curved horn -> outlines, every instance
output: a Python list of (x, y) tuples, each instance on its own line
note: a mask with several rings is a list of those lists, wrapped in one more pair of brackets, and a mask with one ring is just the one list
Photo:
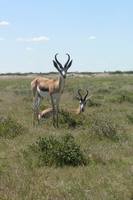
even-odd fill
[(70, 56), (67, 52), (66, 54), (68, 57), (68, 59), (64, 66), (64, 68), (66, 68), (70, 60)]
[(78, 89), (78, 94), (80, 98), (81, 100), (82, 98), (81, 92), (80, 94), (81, 89)]
[(53, 63), (56, 69), (60, 72), (61, 71), (56, 62), (55, 61), (54, 59), (53, 62)]
[(85, 101), (89, 93), (87, 89), (86, 90), (86, 96), (85, 94), (84, 99)]
[(62, 65), (57, 59), (58, 52), (57, 54), (56, 52), (55, 56), (55, 60), (60, 67), (62, 69), (63, 69)]

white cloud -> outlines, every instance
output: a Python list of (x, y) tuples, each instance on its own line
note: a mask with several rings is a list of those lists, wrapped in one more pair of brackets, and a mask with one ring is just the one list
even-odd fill
[(41, 42), (45, 42), (49, 41), (49, 38), (45, 36), (38, 36), (38, 37), (24, 38), (20, 37), (22, 38), (17, 38), (16, 40), (20, 42), (35, 42), (33, 43)]
[(8, 26), (9, 24), (9, 22), (7, 21), (0, 21), (0, 27), (4, 26)]
[(90, 37), (89, 35), (89, 40), (95, 40), (96, 38), (96, 36), (92, 35)]
[(45, 36), (42, 36), (38, 37), (34, 37), (33, 36), (32, 41), (35, 42), (48, 41), (49, 39), (49, 38)]
[(30, 47), (26, 47), (26, 50), (29, 51), (33, 50), (34, 49)]

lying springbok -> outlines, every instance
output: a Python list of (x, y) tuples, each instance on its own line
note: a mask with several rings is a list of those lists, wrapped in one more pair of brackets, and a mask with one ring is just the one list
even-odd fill
[(59, 74), (59, 75), (58, 79), (50, 79), (42, 77), (38, 77), (34, 79), (31, 83), (31, 87), (33, 94), (33, 123), (35, 123), (35, 120), (38, 120), (38, 116), (40, 105), (41, 99), (47, 95), (49, 95), (51, 99), (51, 101), (53, 112), (53, 125), (58, 127), (58, 116), (60, 97), (63, 92), (65, 83), (65, 82), (67, 71), (70, 67), (72, 64), (72, 60), (70, 60), (70, 56), (69, 54), (65, 54), (68, 56), (68, 60), (67, 61), (64, 65), (64, 68), (62, 65), (58, 60), (57, 57), (58, 54), (55, 55), (55, 60), (53, 60), (54, 67), (58, 70)]
[(86, 93), (83, 97), (81, 94), (81, 89), (78, 90), (78, 95), (76, 97), (79, 101), (79, 105), (77, 109), (75, 111), (76, 114), (79, 114), (85, 111), (85, 107), (88, 100), (91, 100), (89, 99), (93, 96), (92, 95), (88, 96), (89, 95), (89, 91), (87, 90), (86, 89)]
[[(79, 105), (77, 109), (72, 109), (68, 111), (73, 112), (78, 115), (84, 112), (85, 111), (85, 107), (87, 102), (92, 96), (93, 95), (88, 96), (89, 94), (88, 90), (86, 90), (86, 94), (83, 96), (81, 95), (81, 91), (79, 88), (78, 92), (78, 96), (77, 94), (76, 99), (80, 100), (79, 101)], [(40, 112), (39, 112), (38, 116), (38, 120), (41, 120), (43, 118), (45, 119), (50, 117), (52, 115), (53, 111), (53, 110), (52, 108), (48, 108), (44, 110)]]

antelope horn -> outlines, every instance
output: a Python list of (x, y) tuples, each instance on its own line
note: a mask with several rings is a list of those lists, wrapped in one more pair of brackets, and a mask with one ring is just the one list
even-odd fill
[(87, 89), (86, 92), (86, 96), (85, 94), (84, 99), (85, 101), (87, 97), (89, 92), (88, 91)]
[(82, 90), (78, 89), (78, 94), (80, 98), (81, 100), (82, 98), (82, 96), (80, 92)]
[(68, 57), (68, 59), (64, 66), (64, 68), (66, 68), (70, 60), (70, 56), (67, 52), (66, 54)]
[(61, 72), (60, 68), (58, 67), (57, 62), (56, 63), (53, 59), (53, 63), (56, 69), (60, 72)]
[[(70, 55), (68, 53), (65, 54), (68, 56), (68, 59), (67, 62), (65, 63), (64, 68), (66, 68), (67, 71), (70, 67), (72, 63), (72, 60), (70, 61)], [(70, 62), (69, 61), (70, 61)]]
[(63, 69), (62, 64), (58, 61), (57, 57), (58, 53), (56, 53), (55, 56), (55, 60), (57, 64), (58, 64), (61, 69)]
[(72, 60), (71, 60), (67, 67), (67, 71), (69, 69), (72, 64)]

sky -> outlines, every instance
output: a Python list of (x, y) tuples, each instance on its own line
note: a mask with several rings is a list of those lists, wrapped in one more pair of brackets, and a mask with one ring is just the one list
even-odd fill
[(0, 0), (0, 73), (15, 72), (45, 72), (56, 71), (53, 65), (54, 54), (59, 53), (58, 58), (61, 63), (65, 63), (67, 59), (66, 53), (70, 53), (73, 63), (69, 71), (88, 72), (93, 72), (114, 71), (119, 70), (124, 71), (133, 70), (133, 4), (133, 0), (54, 0)]

